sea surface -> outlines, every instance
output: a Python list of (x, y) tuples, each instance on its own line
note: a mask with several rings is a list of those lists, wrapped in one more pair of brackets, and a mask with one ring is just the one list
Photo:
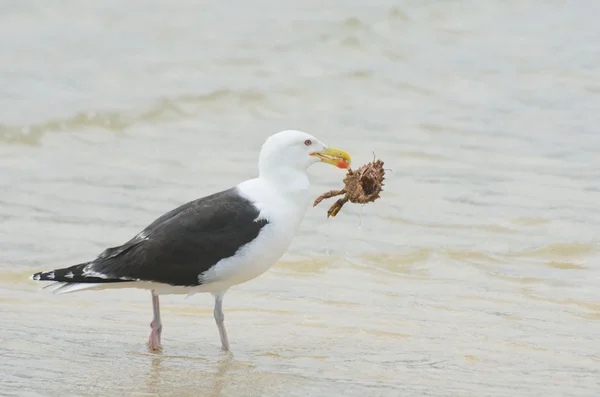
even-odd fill
[[(75, 1), (9, 0), (0, 2), (0, 396), (167, 396), (286, 397), (325, 396), (596, 397), (600, 395), (600, 130), (600, 1), (533, 0), (279, 1)], [(161, 214), (181, 204), (256, 176), (259, 147), (270, 134), (293, 127), (313, 134), (326, 143), (349, 151), (355, 168), (377, 157), (386, 163), (386, 185), (381, 200), (365, 205), (347, 204), (335, 219), (325, 216), (332, 199), (310, 208), (290, 249), (267, 274), (230, 290), (223, 303), (232, 352), (221, 352), (211, 295), (161, 297), (164, 351), (149, 353), (146, 345), (152, 313), (150, 293), (138, 289), (55, 295), (29, 279), (32, 273), (91, 260), (105, 248), (125, 242)], [(341, 187), (344, 171), (320, 164), (311, 168), (312, 196)]]

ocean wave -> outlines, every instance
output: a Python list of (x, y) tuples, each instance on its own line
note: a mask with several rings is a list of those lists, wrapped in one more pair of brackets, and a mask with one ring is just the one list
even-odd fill
[(233, 103), (241, 109), (259, 104), (265, 104), (267, 100), (267, 95), (257, 90), (236, 91), (227, 89), (220, 89), (201, 95), (185, 95), (172, 98), (164, 98), (141, 109), (110, 111), (93, 110), (76, 112), (73, 116), (60, 119), (54, 119), (35, 124), (11, 125), (0, 124), (0, 143), (35, 146), (39, 144), (45, 133), (78, 131), (93, 129), (119, 133), (137, 124), (162, 121), (170, 121), (197, 116), (198, 112), (211, 106), (226, 103)]

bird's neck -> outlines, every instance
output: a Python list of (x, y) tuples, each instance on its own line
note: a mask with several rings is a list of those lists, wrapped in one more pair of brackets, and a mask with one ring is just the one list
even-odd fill
[(310, 199), (309, 194), (309, 179), (306, 173), (299, 172), (294, 174), (286, 173), (270, 173), (266, 175), (262, 173), (256, 178), (241, 183), (238, 188), (242, 195), (251, 200), (261, 211), (261, 216), (270, 219), (277, 219), (277, 222), (284, 222), (295, 227), (297, 227), (308, 208)]
[(267, 171), (261, 170), (259, 178), (267, 182), (275, 188), (282, 194), (288, 194), (292, 195), (307, 192), (310, 187), (310, 182), (306, 170), (299, 170), (292, 168), (283, 167)]
[(277, 169), (270, 170), (267, 172), (260, 172), (258, 179), (260, 181), (258, 186), (262, 186), (266, 190), (274, 193), (290, 205), (294, 207), (296, 211), (301, 211), (298, 213), (302, 213), (308, 208), (310, 196), (309, 195), (310, 182), (306, 171), (298, 170), (291, 168), (282, 167)]

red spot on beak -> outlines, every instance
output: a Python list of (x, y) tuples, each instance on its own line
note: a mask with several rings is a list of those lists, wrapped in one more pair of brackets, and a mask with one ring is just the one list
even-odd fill
[(337, 162), (336, 166), (341, 169), (347, 169), (349, 168), (349, 164), (345, 161), (343, 160), (341, 160)]

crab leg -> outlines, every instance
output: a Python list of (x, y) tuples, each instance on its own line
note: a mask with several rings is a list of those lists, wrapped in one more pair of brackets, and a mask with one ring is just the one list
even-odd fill
[(342, 195), (346, 193), (346, 192), (345, 188), (341, 190), (332, 190), (325, 193), (318, 197), (314, 202), (313, 206), (315, 206), (321, 202), (322, 200), (330, 198), (338, 195)]

